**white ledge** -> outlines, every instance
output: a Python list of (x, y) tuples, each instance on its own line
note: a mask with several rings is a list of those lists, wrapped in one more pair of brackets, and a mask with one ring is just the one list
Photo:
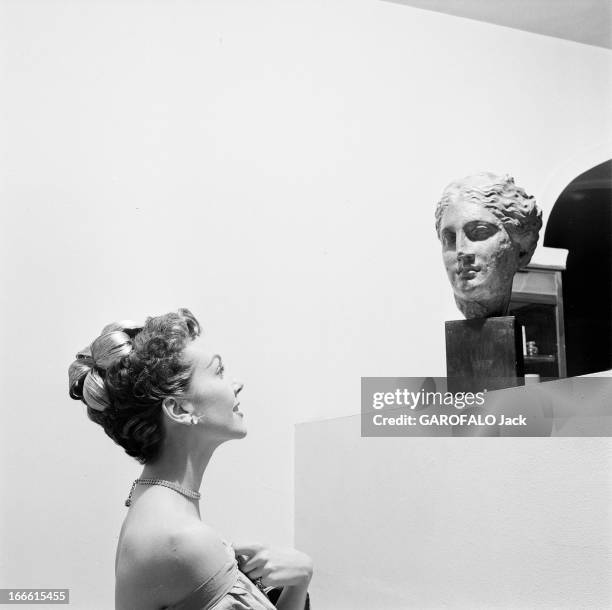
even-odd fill
[(549, 268), (560, 270), (566, 270), (566, 260), (569, 252), (567, 249), (538, 246), (530, 262), (527, 266), (527, 269), (532, 268)]

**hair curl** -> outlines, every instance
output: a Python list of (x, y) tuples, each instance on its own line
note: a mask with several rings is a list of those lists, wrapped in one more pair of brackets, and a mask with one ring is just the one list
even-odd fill
[(165, 397), (179, 395), (185, 391), (191, 377), (191, 368), (181, 355), (188, 341), (195, 339), (200, 333), (199, 323), (187, 308), (147, 319), (143, 327), (129, 322), (120, 322), (107, 325), (92, 344), (77, 354), (77, 358), (69, 368), (69, 391), (71, 398), (86, 403), (88, 418), (102, 426), (108, 436), (142, 464), (152, 461), (159, 453), (164, 437), (161, 404)]
[(512, 241), (518, 245), (521, 266), (527, 265), (531, 259), (537, 245), (538, 237), (542, 224), (542, 213), (536, 204), (534, 197), (527, 195), (524, 189), (516, 185), (513, 177), (509, 175), (499, 175), (488, 172), (483, 172), (452, 182), (445, 188), (442, 196), (436, 207), (435, 218), (436, 231), (440, 239), (440, 226), (445, 209), (451, 203), (458, 201), (468, 201), (480, 204), (494, 214), (504, 225)]

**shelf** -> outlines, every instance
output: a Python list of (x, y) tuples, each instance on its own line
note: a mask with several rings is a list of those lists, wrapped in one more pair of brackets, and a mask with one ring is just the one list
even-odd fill
[(532, 356), (523, 355), (524, 371), (545, 376), (565, 377), (566, 373), (562, 285), (562, 267), (556, 264), (552, 265), (534, 264), (516, 273), (513, 279), (513, 288), (510, 305), (510, 314), (515, 316), (519, 325), (523, 327), (523, 350), (527, 339), (535, 342), (541, 351), (537, 354)]
[(524, 355), (524, 363), (553, 363), (557, 360), (555, 355), (547, 355), (543, 354), (541, 355)]

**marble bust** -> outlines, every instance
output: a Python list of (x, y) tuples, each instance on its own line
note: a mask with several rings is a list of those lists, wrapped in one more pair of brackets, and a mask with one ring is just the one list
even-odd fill
[(488, 173), (479, 173), (451, 183), (445, 189), (435, 211), (437, 235), (441, 242), (444, 265), (453, 290), (457, 307), (467, 319), (506, 315), (510, 301), (513, 277), (517, 270), (528, 264), (536, 247), (539, 231), (542, 225), (542, 215), (533, 197), (517, 186), (511, 176)]

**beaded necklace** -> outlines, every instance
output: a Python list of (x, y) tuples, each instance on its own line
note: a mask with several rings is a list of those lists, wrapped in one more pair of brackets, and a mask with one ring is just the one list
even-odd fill
[(195, 490), (188, 489), (170, 481), (158, 479), (136, 479), (133, 484), (127, 500), (125, 502), (125, 506), (129, 507), (131, 504), (131, 498), (136, 485), (138, 484), (147, 485), (161, 485), (171, 489), (185, 496), (186, 497), (198, 500), (201, 498), (201, 494)]

